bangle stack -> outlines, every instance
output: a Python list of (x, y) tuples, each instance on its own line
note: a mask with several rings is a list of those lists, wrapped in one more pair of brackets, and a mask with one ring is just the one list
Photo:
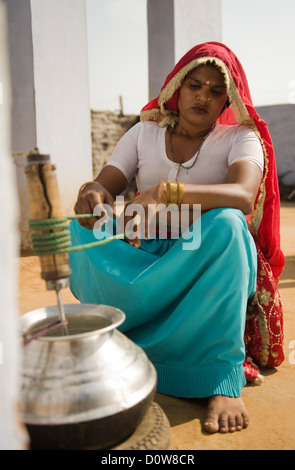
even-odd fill
[(87, 186), (92, 184), (96, 184), (100, 185), (101, 184), (96, 181), (89, 181), (85, 183), (80, 187), (78, 194), (78, 198), (79, 198), (82, 192)]
[(183, 199), (184, 189), (184, 185), (182, 182), (172, 181), (168, 181), (167, 183), (162, 180), (161, 183), (164, 184), (165, 193), (166, 197), (166, 205), (176, 204), (179, 206), (181, 206)]

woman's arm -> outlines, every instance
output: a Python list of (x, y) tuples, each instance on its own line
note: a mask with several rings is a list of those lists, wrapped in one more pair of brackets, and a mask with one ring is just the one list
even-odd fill
[[(122, 192), (126, 188), (128, 183), (126, 178), (122, 172), (117, 168), (108, 164), (101, 171), (92, 184), (88, 184), (80, 193), (74, 208), (76, 214), (85, 214), (92, 213), (96, 205), (103, 204), (107, 204), (113, 208), (114, 198)], [(87, 229), (92, 229), (97, 220), (96, 218), (90, 219), (79, 219), (79, 223)]]
[(204, 212), (216, 208), (229, 207), (241, 210), (245, 215), (250, 214), (253, 209), (254, 204), (259, 188), (262, 176), (262, 171), (256, 163), (250, 161), (242, 160), (231, 165), (228, 171), (228, 180), (226, 184), (206, 185), (185, 184), (182, 204), (188, 204), (191, 206), (194, 204), (201, 204), (201, 210)]
[[(229, 207), (239, 209), (246, 215), (252, 211), (259, 188), (262, 176), (262, 171), (256, 163), (243, 160), (235, 163), (230, 166), (228, 173), (228, 182), (223, 184), (204, 185), (194, 184), (184, 184), (184, 191), (182, 203), (188, 205), (192, 209), (194, 204), (201, 204), (201, 213), (216, 208)], [(166, 204), (165, 184), (162, 182), (150, 188), (127, 204), (138, 204), (143, 207), (145, 216), (144, 225), (146, 237), (148, 234), (149, 211), (148, 206), (152, 207), (158, 204)], [(136, 238), (128, 242), (138, 247), (140, 245), (140, 239)], [(190, 214), (190, 225), (194, 220), (194, 214), (191, 209)], [(132, 217), (125, 217), (126, 224)], [(168, 187), (168, 191), (167, 195), (169, 200), (170, 196)]]
[(117, 167), (110, 165), (106, 165), (101, 171), (95, 180), (103, 186), (112, 196), (115, 199), (116, 196), (120, 194), (127, 188), (128, 182), (124, 174)]
[[(87, 184), (80, 193), (74, 209), (77, 214), (91, 213), (96, 205), (105, 203), (113, 207), (114, 198), (118, 195), (122, 193), (127, 186), (128, 182), (136, 174), (138, 160), (137, 149), (137, 136), (141, 126), (137, 124), (123, 135), (117, 144), (113, 152), (108, 165), (106, 165), (95, 179), (93, 184)], [(89, 229), (92, 229), (94, 224), (97, 219), (79, 219), (80, 224)]]

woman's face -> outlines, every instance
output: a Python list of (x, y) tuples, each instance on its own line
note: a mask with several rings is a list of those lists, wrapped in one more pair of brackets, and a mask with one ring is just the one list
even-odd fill
[(193, 70), (184, 80), (180, 90), (178, 102), (179, 116), (179, 123), (185, 124), (186, 123), (194, 127), (209, 127), (213, 125), (220, 115), (224, 107), (228, 97), (223, 75), (219, 69), (213, 66), (203, 65)]

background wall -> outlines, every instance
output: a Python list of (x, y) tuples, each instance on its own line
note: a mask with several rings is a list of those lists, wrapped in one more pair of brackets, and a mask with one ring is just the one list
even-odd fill
[(284, 105), (279, 105), (260, 107), (256, 108), (261, 117), (267, 122), (274, 146), (279, 180), (281, 184), (289, 186), (295, 185), (295, 104), (286, 104)]

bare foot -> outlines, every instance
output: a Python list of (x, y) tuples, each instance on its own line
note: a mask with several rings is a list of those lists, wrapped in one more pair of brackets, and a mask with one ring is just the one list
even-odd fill
[(219, 431), (223, 433), (238, 431), (247, 427), (249, 423), (249, 418), (243, 401), (240, 396), (239, 398), (217, 395), (209, 398), (207, 414), (204, 424), (204, 430), (210, 433), (214, 433)]

